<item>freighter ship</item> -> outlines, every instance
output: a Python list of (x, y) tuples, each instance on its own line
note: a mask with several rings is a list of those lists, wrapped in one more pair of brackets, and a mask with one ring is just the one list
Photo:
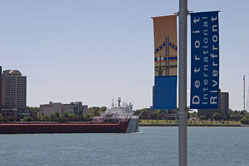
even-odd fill
[(47, 133), (130, 133), (139, 131), (139, 122), (138, 117), (133, 115), (134, 112), (132, 108), (132, 104), (126, 104), (124, 103), (121, 107), (121, 100), (119, 97), (117, 106), (112, 105), (112, 107), (108, 109), (99, 116), (94, 118), (91, 122), (66, 122), (62, 123), (52, 122), (26, 122), (0, 123), (0, 134), (24, 134)]

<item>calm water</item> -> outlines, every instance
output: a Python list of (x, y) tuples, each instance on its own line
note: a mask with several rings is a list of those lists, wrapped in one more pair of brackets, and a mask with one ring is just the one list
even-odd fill
[[(42, 166), (44, 165), (57, 166), (110, 166), (178, 166), (178, 127), (142, 127), (139, 129), (143, 132), (130, 134), (44, 134), (22, 135), (0, 135), (0, 166)], [(249, 166), (249, 128), (229, 127), (224, 128), (218, 127), (188, 127), (188, 166)]]

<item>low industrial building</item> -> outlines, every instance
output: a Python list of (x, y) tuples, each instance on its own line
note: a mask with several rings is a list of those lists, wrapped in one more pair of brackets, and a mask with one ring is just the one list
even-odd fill
[(81, 114), (85, 115), (90, 113), (90, 109), (88, 109), (88, 105), (83, 105), (82, 102), (73, 102), (69, 103), (74, 105), (74, 113), (77, 115), (83, 115)]
[(68, 113), (70, 115), (74, 115), (72, 114), (79, 115), (84, 115), (89, 113), (90, 111), (87, 105), (82, 105), (82, 102), (71, 102), (70, 104), (66, 104), (58, 103), (49, 102), (49, 104), (46, 104), (40, 105), (40, 110), (39, 115), (42, 116), (47, 116), (49, 117), (54, 114), (59, 113), (61, 116), (64, 113)]
[(17, 109), (1, 109), (1, 115), (2, 115), (4, 120), (15, 120), (17, 117)]
[(217, 112), (221, 114), (223, 118), (226, 118), (228, 116), (229, 104), (229, 93), (227, 92), (221, 92), (220, 90), (219, 95), (219, 100), (218, 109), (198, 109), (198, 117), (204, 116), (208, 119), (212, 119), (213, 114)]
[(30, 111), (30, 117), (34, 120), (36, 120), (38, 117), (38, 111)]
[(46, 104), (40, 105), (40, 115), (44, 116), (48, 116), (49, 117), (54, 114), (59, 113), (61, 115), (66, 112), (70, 115), (72, 115), (74, 112), (73, 105), (67, 104), (57, 103), (49, 102), (49, 104)]

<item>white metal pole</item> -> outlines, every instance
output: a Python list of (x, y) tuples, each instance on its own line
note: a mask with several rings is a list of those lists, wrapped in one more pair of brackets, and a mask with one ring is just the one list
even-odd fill
[(179, 102), (179, 153), (179, 166), (187, 166), (187, 17), (188, 13), (187, 4), (187, 0), (179, 0), (179, 52), (179, 96), (178, 94)]

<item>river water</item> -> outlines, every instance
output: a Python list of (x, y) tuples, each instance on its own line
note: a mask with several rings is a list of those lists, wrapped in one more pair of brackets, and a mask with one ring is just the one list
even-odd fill
[[(129, 134), (30, 134), (4, 135), (0, 135), (0, 166), (65, 166), (164, 166), (178, 166), (178, 127), (140, 127), (141, 132)], [(249, 127), (188, 127), (188, 166), (249, 166)]]

